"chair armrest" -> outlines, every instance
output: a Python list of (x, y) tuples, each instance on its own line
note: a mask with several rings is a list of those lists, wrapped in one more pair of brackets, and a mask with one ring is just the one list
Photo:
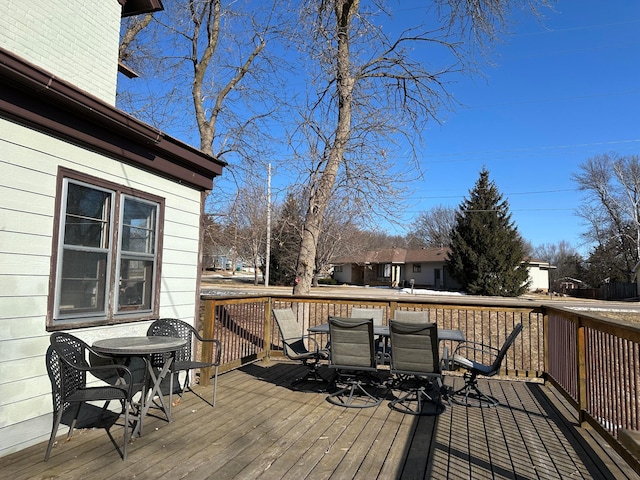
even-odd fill
[[(123, 380), (124, 384), (119, 386), (126, 387), (128, 398), (131, 398), (133, 394), (134, 378), (132, 373), (129, 368), (124, 365), (116, 363), (109, 365), (85, 366), (76, 364), (69, 362), (64, 356), (59, 355), (60, 360), (65, 363), (69, 367), (78, 371), (82, 371), (90, 373), (98, 379), (102, 379), (97, 372), (116, 372), (117, 377)], [(110, 359), (113, 360), (113, 357), (98, 354), (92, 350), (89, 349), (91, 353), (106, 359)]]
[(296, 337), (293, 339), (283, 339), (283, 343), (288, 347), (293, 349), (293, 343), (298, 342), (301, 340), (309, 340), (309, 348), (306, 348), (312, 353), (318, 353), (321, 349), (319, 344), (316, 339), (315, 335), (303, 335), (300, 337)]
[(200, 342), (205, 343), (215, 343), (216, 347), (215, 363), (220, 364), (220, 359), (222, 355), (222, 344), (219, 339), (213, 338), (204, 338), (196, 329), (192, 329), (193, 333)]
[(220, 365), (222, 347), (221, 342), (217, 339), (204, 338), (195, 330), (193, 330), (197, 340), (203, 343), (212, 343), (216, 345), (216, 351), (214, 365)]
[(500, 350), (497, 348), (479, 342), (467, 341), (459, 343), (453, 352), (452, 359), (456, 356), (464, 357), (467, 358), (471, 356), (475, 358), (488, 356), (493, 358), (497, 357)]

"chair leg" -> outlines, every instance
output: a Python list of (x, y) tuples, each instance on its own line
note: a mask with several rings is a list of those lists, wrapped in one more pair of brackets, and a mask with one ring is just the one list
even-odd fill
[(50, 439), (46, 451), (44, 461), (48, 461), (53, 445), (54, 445), (57, 432), (62, 419), (63, 409), (61, 408), (57, 413), (54, 418), (52, 428)]
[[(343, 388), (327, 396), (326, 399), (329, 403), (347, 408), (366, 408), (378, 406), (383, 400), (367, 391), (364, 382), (356, 377), (354, 377), (347, 381), (347, 385)], [(373, 384), (377, 389), (379, 385)]]
[[(330, 383), (320, 375), (318, 369), (319, 371), (320, 364), (316, 362), (312, 363), (306, 363), (304, 364), (308, 369), (305, 375), (290, 382), (290, 386), (294, 388), (298, 385), (305, 383), (311, 382)], [(312, 390), (314, 391), (325, 392), (328, 388), (324, 388), (320, 390)]]
[[(450, 397), (453, 402), (469, 407), (486, 408), (495, 407), (499, 405), (499, 401), (495, 398), (482, 392), (477, 385), (477, 376), (468, 372), (464, 374), (465, 384), (464, 386), (453, 393)], [(462, 397), (461, 401), (456, 397)]]
[(213, 405), (215, 408), (216, 403), (217, 393), (218, 371), (219, 368), (216, 364), (215, 369), (214, 381), (213, 396)]
[[(441, 401), (443, 386), (439, 377), (436, 381), (438, 386), (438, 396), (437, 401), (427, 393), (428, 384), (424, 383), (416, 386), (408, 390), (406, 394), (390, 402), (389, 407), (402, 413), (413, 415), (438, 415), (444, 411), (445, 407)], [(435, 410), (425, 412), (424, 407), (428, 404), (435, 405)]]
[(127, 460), (127, 449), (129, 441), (128, 431), (129, 423), (129, 414), (130, 404), (129, 400), (124, 400), (123, 403), (124, 417), (123, 450), (123, 460)]

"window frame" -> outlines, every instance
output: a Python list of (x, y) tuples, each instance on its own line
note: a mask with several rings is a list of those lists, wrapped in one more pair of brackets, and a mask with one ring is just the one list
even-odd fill
[[(54, 221), (47, 315), (47, 331), (52, 330), (134, 322), (157, 318), (159, 314), (165, 203), (165, 199), (156, 195), (62, 167), (58, 168)], [(65, 227), (67, 219), (67, 206), (66, 201), (69, 183), (110, 193), (108, 236), (105, 289), (105, 307), (103, 311), (97, 312), (61, 314), (59, 308), (64, 252), (69, 250), (90, 251), (92, 249), (81, 247), (75, 248), (65, 244)], [(127, 198), (153, 206), (155, 210), (154, 254), (133, 254), (129, 251), (124, 251), (122, 247), (124, 206)], [(118, 305), (120, 294), (120, 271), (122, 258), (151, 260), (152, 271), (150, 277), (152, 283), (150, 303), (150, 308), (139, 309), (133, 308), (122, 308)]]

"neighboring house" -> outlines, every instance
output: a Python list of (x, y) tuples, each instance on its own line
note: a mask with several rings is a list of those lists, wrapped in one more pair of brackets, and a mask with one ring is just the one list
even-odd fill
[(340, 283), (375, 286), (380, 285), (395, 287), (408, 287), (412, 285), (417, 288), (425, 288), (441, 290), (456, 290), (460, 288), (459, 284), (451, 278), (447, 271), (445, 264), (448, 250), (441, 248), (425, 248), (416, 250), (398, 249), (384, 249), (365, 252), (359, 255), (337, 258), (332, 262), (333, 268), (333, 278)]
[(152, 318), (175, 317), (194, 323), (199, 307), (201, 229), (204, 200), (214, 177), (220, 175), (225, 164), (137, 120), (115, 108), (120, 20), (122, 16), (161, 9), (160, 0), (59, 0), (39, 1), (5, 0), (0, 25), (0, 345), (0, 457), (48, 439), (52, 423), (51, 391), (44, 359), (51, 331), (68, 330), (90, 343), (99, 338), (128, 335), (144, 335)]
[(583, 281), (569, 277), (564, 277), (559, 279), (554, 282), (554, 291), (561, 293), (566, 294), (573, 292), (583, 287)]
[[(365, 252), (359, 255), (337, 258), (332, 262), (333, 268), (333, 278), (340, 283), (363, 285), (384, 285), (394, 287), (410, 287), (440, 290), (459, 290), (460, 286), (450, 275), (445, 264), (449, 250), (445, 248), (423, 248), (414, 250), (400, 249), (386, 249)], [(530, 290), (548, 290), (549, 284), (549, 277), (548, 272), (550, 267), (548, 263), (536, 260), (529, 260), (529, 276), (531, 281)]]

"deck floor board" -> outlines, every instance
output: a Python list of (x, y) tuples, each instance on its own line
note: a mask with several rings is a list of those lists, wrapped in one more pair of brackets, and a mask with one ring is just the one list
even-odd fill
[[(153, 417), (145, 419), (144, 435), (129, 444), (129, 458), (123, 463), (103, 430), (78, 430), (69, 443), (61, 436), (48, 462), (43, 462), (46, 441), (0, 459), (0, 477), (13, 480), (50, 479), (80, 480), (85, 479), (228, 479), (395, 479), (635, 479), (639, 478), (593, 430), (579, 428), (575, 414), (552, 387), (520, 381), (480, 380), (481, 387), (499, 399), (502, 405), (491, 409), (468, 408), (457, 404), (447, 405), (442, 415), (418, 417), (403, 414), (388, 408), (391, 391), (379, 407), (363, 409), (346, 409), (328, 404), (325, 393), (291, 390), (290, 381), (304, 374), (305, 369), (294, 363), (273, 361), (251, 364), (219, 376), (217, 408), (212, 408), (189, 392), (173, 409), (172, 423)], [(463, 379), (457, 376), (445, 376), (447, 387), (459, 388)], [(121, 437), (122, 427), (112, 428), (116, 442)], [(210, 396), (211, 388), (195, 387), (203, 395)]]

